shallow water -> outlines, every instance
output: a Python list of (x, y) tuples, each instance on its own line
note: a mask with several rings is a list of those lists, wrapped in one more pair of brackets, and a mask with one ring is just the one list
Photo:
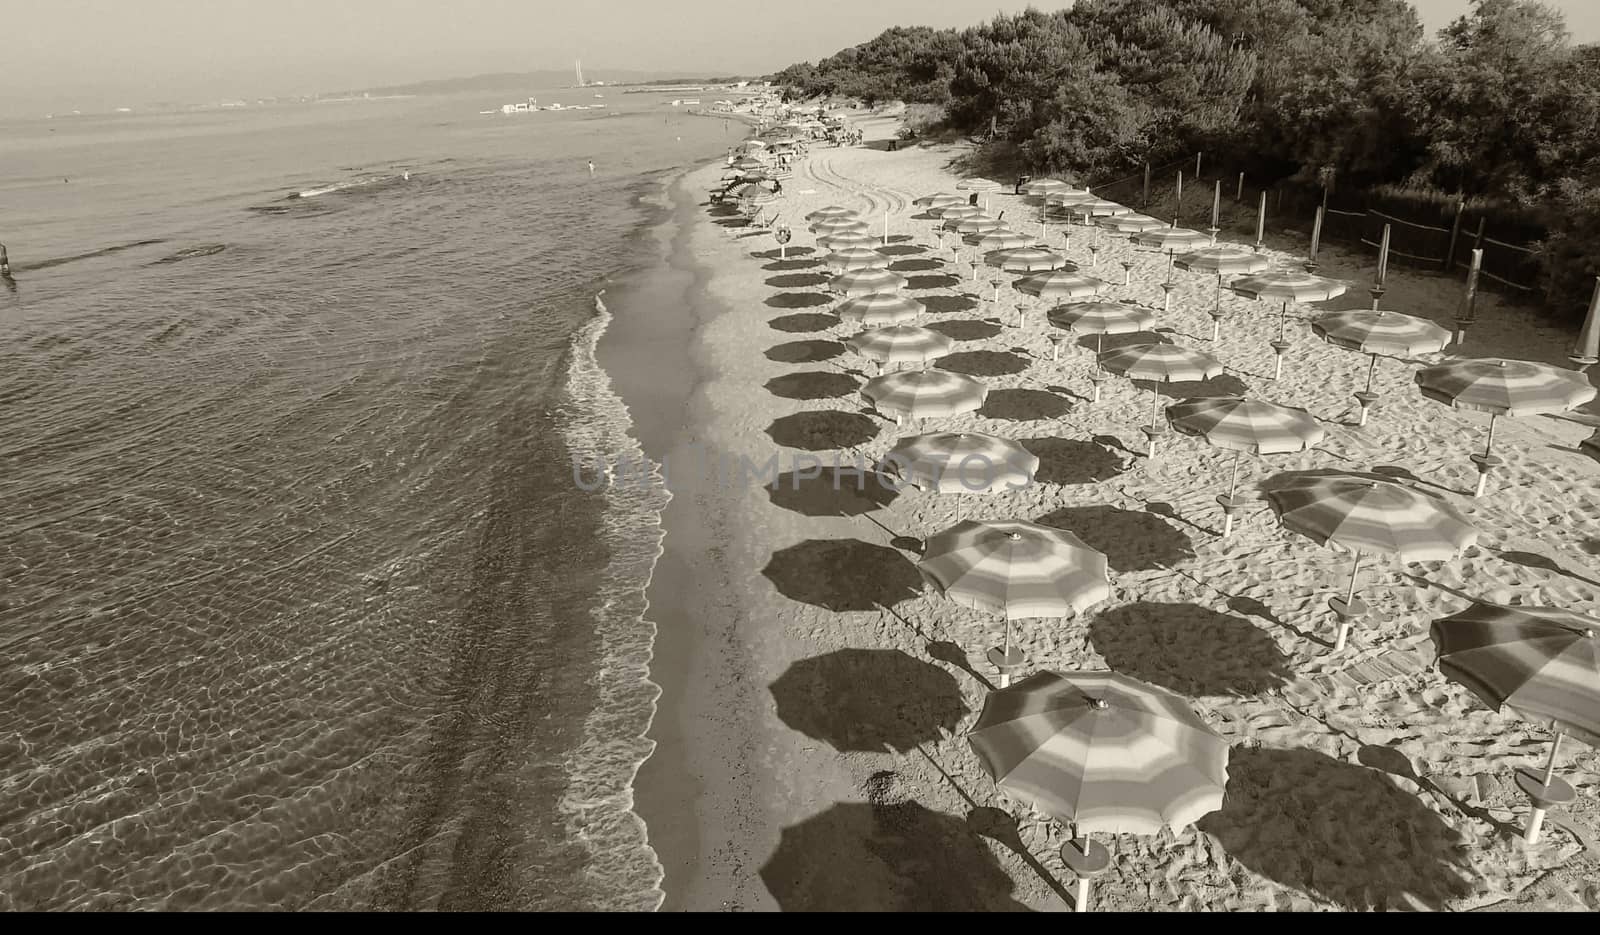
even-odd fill
[(659, 870), (627, 806), (655, 693), (643, 676), (653, 630), (640, 617), (664, 494), (647, 486), (585, 493), (572, 486), (571, 452), (627, 452), (627, 416), (592, 357), (603, 320), (594, 300), (609, 278), (658, 262), (653, 239), (639, 235), (671, 170), (715, 155), (739, 130), (670, 112), (655, 95), (610, 96), (615, 118), (598, 113), (479, 117), (491, 100), (439, 98), (142, 118), (85, 118), (6, 125), (0, 186), (17, 289), (0, 292), (0, 694), (0, 904), (8, 908), (570, 908), (656, 905)]

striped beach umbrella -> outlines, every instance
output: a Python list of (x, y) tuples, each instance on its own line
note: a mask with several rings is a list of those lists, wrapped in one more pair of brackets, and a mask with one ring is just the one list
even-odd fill
[(1019, 443), (1008, 439), (973, 433), (933, 433), (901, 439), (884, 458), (886, 470), (904, 483), (920, 490), (941, 493), (987, 493), (1018, 489), (1032, 483), (1039, 466), (1039, 459)]
[(942, 225), (946, 230), (951, 230), (962, 235), (979, 234), (1008, 229), (1000, 220), (985, 214), (954, 219), (946, 216)]
[(887, 269), (891, 262), (889, 258), (868, 247), (862, 246), (843, 247), (825, 256), (824, 263), (830, 268), (846, 271), (873, 269)]
[(966, 521), (928, 539), (919, 569), (946, 599), (965, 607), (1002, 615), (1008, 620), (1067, 616), (1101, 603), (1111, 596), (1107, 556), (1089, 547), (1071, 532), (1023, 521)]
[(1037, 178), (1024, 183), (1021, 187), (1021, 194), (1041, 198), (1056, 192), (1065, 192), (1073, 190), (1073, 185), (1061, 180), (1052, 178)]
[(1130, 241), (1135, 245), (1159, 250), (1172, 256), (1180, 252), (1186, 252), (1210, 243), (1208, 235), (1189, 229), (1168, 226), (1135, 234), (1130, 237)]
[(955, 222), (969, 218), (982, 217), (988, 217), (987, 212), (976, 206), (964, 203), (956, 205), (930, 209), (930, 213), (936, 213), (946, 227), (952, 226)]
[(1118, 203), (1096, 198), (1068, 206), (1069, 213), (1081, 216), (1087, 219), (1110, 217), (1133, 214), (1133, 210)]
[(1301, 471), (1277, 475), (1267, 482), (1267, 501), (1283, 527), (1322, 545), (1332, 545), (1354, 554), (1347, 597), (1330, 602), (1341, 621), (1335, 651), (1344, 648), (1350, 619), (1362, 616), (1366, 608), (1355, 596), (1358, 573), (1365, 554), (1391, 554), (1406, 562), (1445, 561), (1476, 541), (1480, 533), (1456, 508), (1439, 498), (1375, 475), (1324, 471)]
[(1059, 305), (1048, 313), (1048, 322), (1061, 329), (1097, 335), (1097, 358), (1103, 351), (1103, 335), (1137, 333), (1150, 329), (1155, 323), (1155, 316), (1144, 309), (1122, 303), (1099, 301), (1080, 301)]
[(906, 287), (907, 279), (887, 269), (865, 269), (845, 272), (828, 281), (828, 290), (848, 296), (862, 296), (874, 293), (887, 293), (898, 292)]
[(1024, 246), (1016, 248), (999, 249), (986, 254), (984, 259), (986, 264), (1008, 272), (1046, 272), (1060, 269), (1068, 263), (1064, 256), (1043, 248)]
[(1032, 246), (1036, 239), (1007, 228), (1002, 227), (994, 230), (964, 233), (963, 239), (965, 243), (976, 248), (983, 253), (1012, 250)]
[(842, 303), (833, 310), (842, 320), (872, 326), (897, 324), (915, 319), (925, 311), (923, 303), (903, 294), (888, 292), (860, 295)]
[(1102, 368), (1131, 379), (1149, 381), (1152, 385), (1152, 413), (1150, 425), (1145, 429), (1149, 440), (1151, 458), (1156, 454), (1156, 438), (1164, 431), (1164, 427), (1158, 420), (1159, 396), (1159, 384), (1169, 382), (1183, 382), (1209, 379), (1220, 375), (1225, 370), (1221, 363), (1208, 355), (1171, 344), (1146, 344), (1123, 347), (1099, 356)]
[(1096, 295), (1099, 289), (1106, 284), (1100, 279), (1064, 270), (1029, 275), (1018, 280), (1012, 286), (1020, 293), (1049, 301), (1084, 298)]
[(864, 233), (870, 231), (870, 226), (865, 222), (857, 218), (849, 217), (839, 217), (835, 218), (826, 218), (814, 221), (810, 225), (811, 233), (818, 235), (827, 235), (852, 231)]
[[(1239, 278), (1228, 284), (1228, 290), (1244, 297), (1257, 300), (1276, 300), (1281, 301), (1279, 327), (1277, 340), (1280, 346), (1284, 342), (1287, 317), (1287, 306), (1289, 302), (1305, 303), (1329, 300), (1345, 294), (1348, 284), (1342, 281), (1318, 276), (1297, 268), (1282, 267)], [(1278, 351), (1279, 374), (1281, 370), (1282, 351)]]
[(1000, 183), (990, 179), (979, 177), (971, 177), (960, 180), (955, 186), (958, 190), (982, 193), (990, 193), (1001, 190), (1005, 187)]
[(1459, 359), (1419, 370), (1414, 377), (1424, 397), (1460, 409), (1490, 413), (1484, 454), (1473, 458), (1480, 468), (1479, 495), (1490, 470), (1501, 462), (1493, 453), (1495, 421), (1502, 416), (1516, 417), (1569, 410), (1596, 398), (1596, 389), (1585, 374), (1530, 361), (1490, 358), (1486, 359)]
[(1509, 710), (1523, 720), (1549, 727), (1555, 734), (1544, 770), (1519, 770), (1519, 785), (1535, 800), (1524, 834), (1529, 843), (1537, 842), (1546, 804), (1573, 799), (1572, 787), (1554, 774), (1563, 735), (1570, 733), (1592, 747), (1600, 747), (1600, 619), (1554, 607), (1510, 607), (1477, 603), (1462, 612), (1434, 621), (1430, 629), (1439, 669), (1446, 677), (1470, 689), (1490, 710)]
[(1176, 257), (1172, 262), (1178, 268), (1193, 272), (1208, 272), (1216, 274), (1216, 290), (1213, 308), (1209, 314), (1213, 321), (1213, 341), (1220, 335), (1221, 310), (1221, 294), (1224, 276), (1257, 273), (1266, 270), (1271, 263), (1266, 257), (1245, 249), (1224, 245), (1210, 245)]
[(1385, 310), (1350, 310), (1327, 314), (1311, 324), (1313, 332), (1330, 344), (1370, 355), (1370, 362), (1365, 389), (1355, 395), (1360, 407), (1359, 425), (1366, 425), (1370, 404), (1378, 399), (1372, 388), (1380, 355), (1406, 356), (1441, 351), (1453, 338), (1452, 332), (1426, 319)]
[(954, 341), (947, 336), (929, 329), (907, 325), (891, 325), (861, 332), (845, 341), (846, 346), (859, 355), (881, 363), (923, 363), (951, 354), (954, 348)]
[(974, 411), (982, 407), (987, 394), (987, 385), (971, 377), (943, 370), (931, 369), (886, 374), (868, 381), (861, 390), (863, 396), (881, 412), (896, 416), (897, 420), (945, 417)]
[(1172, 429), (1181, 434), (1202, 438), (1211, 446), (1235, 452), (1228, 491), (1217, 499), (1225, 513), (1224, 537), (1230, 536), (1235, 512), (1241, 504), (1235, 497), (1244, 454), (1261, 455), (1300, 452), (1318, 445), (1325, 438), (1325, 430), (1317, 419), (1304, 409), (1237, 397), (1189, 398), (1166, 408), (1166, 416)]
[(1069, 209), (1077, 205), (1101, 200), (1087, 190), (1069, 190), (1048, 193), (1045, 197), (1045, 204), (1049, 207)]
[(1146, 215), (1133, 213), (1121, 216), (1110, 216), (1102, 217), (1095, 222), (1098, 227), (1116, 233), (1129, 235), (1168, 228), (1168, 223)]
[(815, 241), (820, 248), (831, 250), (836, 250), (849, 247), (876, 246), (880, 244), (879, 238), (860, 230), (847, 230), (840, 232), (818, 236)]
[(813, 221), (836, 219), (859, 219), (859, 211), (835, 205), (830, 205), (811, 212), (805, 216), (806, 220)]
[(961, 196), (949, 193), (936, 193), (922, 196), (913, 200), (912, 205), (932, 210), (960, 206), (967, 206), (967, 199)]
[[(1229, 746), (1175, 693), (1113, 672), (1043, 671), (988, 695), (981, 713), (967, 739), (999, 790), (1068, 825), (1071, 840), (1063, 849), (1064, 860), (1102, 869), (1111, 860), (1104, 846), (1091, 842), (1093, 833), (1158, 834), (1166, 827), (1178, 832), (1222, 807), (1228, 776)], [(1078, 875), (1075, 909), (1086, 910), (1089, 873)]]

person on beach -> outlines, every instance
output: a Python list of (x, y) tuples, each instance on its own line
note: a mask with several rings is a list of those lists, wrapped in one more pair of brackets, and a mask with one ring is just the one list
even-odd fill
[(1014, 194), (1020, 196), (1022, 193), (1020, 189), (1032, 179), (1031, 175), (1019, 175), (1016, 180), (1014, 191)]
[(7, 279), (12, 279), (10, 268), (8, 253), (4, 244), (0, 242), (0, 277)]
[(588, 171), (591, 177), (593, 177), (595, 172), (595, 165), (591, 158), (588, 162)]

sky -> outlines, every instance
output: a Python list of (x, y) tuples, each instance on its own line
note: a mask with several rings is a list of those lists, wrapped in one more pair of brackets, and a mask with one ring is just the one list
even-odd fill
[[(606, 67), (711, 74), (763, 74), (865, 41), (890, 25), (965, 26), (1030, 5), (1002, 0), (438, 0), (0, 0), (0, 112), (25, 113), (75, 108), (100, 110), (157, 101), (189, 102), (302, 94), (495, 72), (570, 69), (574, 59), (583, 59), (587, 78), (604, 80)], [(1600, 0), (1546, 0), (1565, 12), (1576, 42), (1600, 41)], [(1467, 10), (1468, 0), (1412, 0), (1431, 32)], [(1070, 5), (1045, 1), (1032, 4), (1047, 9)]]

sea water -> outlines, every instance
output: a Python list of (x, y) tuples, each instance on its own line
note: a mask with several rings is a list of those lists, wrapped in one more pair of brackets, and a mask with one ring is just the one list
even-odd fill
[(659, 903), (660, 871), (629, 797), (657, 693), (646, 677), (653, 634), (642, 594), (659, 549), (660, 486), (576, 487), (573, 456), (638, 457), (625, 410), (593, 355), (608, 318), (607, 282), (662, 260), (645, 227), (661, 219), (664, 187), (679, 169), (717, 156), (742, 130), (674, 111), (657, 95), (624, 95), (608, 111), (479, 116), (495, 102), (466, 96), (23, 121), (0, 124), (0, 241), (9, 247), (15, 282), (0, 298), (0, 908), (650, 909)]

